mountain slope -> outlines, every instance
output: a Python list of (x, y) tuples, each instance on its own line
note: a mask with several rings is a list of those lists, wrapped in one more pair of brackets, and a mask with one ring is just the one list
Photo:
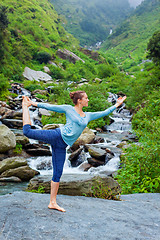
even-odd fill
[(74, 0), (49, 0), (53, 4), (57, 12), (61, 15), (62, 21), (66, 30), (72, 34), (80, 40), (80, 44), (84, 46), (85, 45), (89, 46), (95, 44), (96, 42), (104, 40), (109, 34), (111, 29), (113, 29), (129, 15), (132, 10), (129, 4), (128, 0), (87, 0), (89, 1), (83, 0), (78, 0), (80, 1)]
[(38, 1), (34, 0), (18, 0), (20, 1), (12, 0), (4, 0), (0, 6), (7, 6), (7, 17), (9, 21), (9, 24), (5, 31), (4, 38), (4, 46), (3, 46), (5, 53), (4, 59), (0, 59), (3, 63), (3, 67), (1, 64), (0, 70), (7, 76), (15, 74), (19, 74), (22, 70), (22, 65), (34, 61), (35, 55), (40, 52), (46, 52), (51, 55), (52, 58), (55, 58), (55, 51), (60, 47), (66, 47), (70, 48), (73, 45), (78, 45), (78, 41), (65, 31), (61, 25), (60, 20), (52, 4), (51, 4), (46, 0), (42, 0)]
[(137, 7), (132, 16), (122, 23), (108, 38), (102, 45), (101, 51), (106, 51), (118, 57), (121, 62), (127, 58), (127, 62), (130, 59), (135, 60), (138, 64), (144, 58), (147, 44), (154, 32), (160, 28), (160, 0), (144, 0), (141, 5)]

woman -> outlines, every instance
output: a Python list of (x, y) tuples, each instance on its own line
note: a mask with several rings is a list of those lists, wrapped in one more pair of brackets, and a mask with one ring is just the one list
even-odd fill
[[(51, 144), (52, 150), (53, 175), (51, 183), (51, 189), (50, 202), (47, 208), (54, 209), (65, 212), (64, 208), (60, 207), (56, 202), (56, 198), (59, 186), (60, 178), (62, 174), (66, 153), (66, 149), (67, 145), (72, 146), (74, 142), (78, 139), (82, 132), (90, 121), (103, 117), (109, 114), (122, 104), (126, 97), (127, 96), (118, 98), (117, 103), (113, 106), (109, 108), (104, 111), (98, 112), (83, 112), (83, 107), (87, 107), (89, 100), (87, 94), (83, 91), (78, 91), (74, 92), (70, 92), (70, 96), (74, 104), (74, 107), (70, 105), (53, 105), (45, 103), (37, 103), (32, 101), (27, 97), (23, 96), (22, 109), (23, 107), (23, 131), (24, 135), (30, 138), (42, 141)], [(66, 123), (63, 127), (52, 130), (39, 130), (31, 129), (31, 124), (28, 107), (32, 105), (40, 108), (44, 108), (48, 110), (66, 114)]]

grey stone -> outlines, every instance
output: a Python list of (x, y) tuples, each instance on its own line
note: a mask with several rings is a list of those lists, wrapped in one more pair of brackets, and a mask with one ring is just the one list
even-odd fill
[(2, 124), (1, 126), (0, 124), (0, 153), (2, 153), (6, 152), (11, 149), (15, 148), (16, 144), (16, 137), (14, 133), (6, 126)]
[(27, 144), (28, 142), (29, 144), (29, 139), (25, 136), (16, 136), (16, 143), (23, 145)]
[(6, 125), (7, 127), (17, 129), (22, 129), (23, 123), (23, 121), (19, 119), (2, 119), (2, 123)]
[(21, 166), (23, 167), (13, 168), (15, 169), (10, 169), (4, 172), (0, 175), (0, 178), (9, 177), (10, 177), (14, 176), (19, 178), (23, 181), (28, 181), (36, 175), (40, 174), (39, 173), (39, 172), (35, 170), (30, 168), (29, 166)]
[(0, 178), (0, 182), (22, 182), (20, 178), (12, 176), (13, 177), (8, 177)]
[(1, 210), (0, 225), (1, 232), (0, 235), (1, 240), (38, 240), (42, 239), (47, 240), (126, 240), (160, 240), (160, 194), (134, 194), (121, 196), (122, 201), (118, 201), (92, 198), (81, 196), (69, 196), (57, 195), (57, 203), (66, 209), (66, 213), (59, 212), (54, 210), (50, 210), (47, 208), (50, 196), (47, 194), (42, 194), (23, 192), (13, 192), (15, 193), (0, 196), (0, 206)]
[(58, 124), (48, 124), (44, 126), (43, 129), (44, 130), (55, 129), (60, 127), (60, 125)]
[(100, 149), (102, 148), (92, 147), (94, 146), (89, 146), (88, 149), (89, 153), (91, 156), (92, 157), (102, 161), (105, 162), (106, 152), (107, 151)]
[(77, 55), (70, 51), (66, 49), (58, 49), (57, 54), (60, 58), (69, 60), (70, 62), (75, 63), (77, 62), (75, 61), (82, 61), (84, 63), (86, 62), (77, 56)]
[(83, 145), (87, 144), (92, 143), (95, 137), (95, 135), (92, 130), (90, 130), (87, 126), (83, 131), (81, 135), (80, 136), (72, 146), (71, 148), (74, 150), (78, 149), (81, 145)]
[(7, 158), (0, 162), (0, 174), (1, 174), (5, 171), (11, 169), (17, 168), (18, 167), (27, 165), (27, 162), (25, 158), (17, 157), (10, 157), (12, 158)]
[(25, 67), (23, 74), (23, 76), (27, 79), (33, 81), (31, 80), (42, 81), (46, 82), (52, 80), (52, 77), (48, 74), (41, 71), (36, 71), (31, 69), (27, 67)]
[[(113, 194), (114, 193), (119, 194), (121, 191), (120, 184), (119, 186), (118, 182), (111, 177), (97, 177), (89, 176), (85, 178), (83, 178), (78, 180), (74, 178), (70, 178), (66, 179), (65, 178), (61, 180), (58, 192), (60, 194), (75, 196), (83, 196), (84, 194), (88, 194), (90, 193), (95, 182), (96, 181), (100, 179), (103, 183), (111, 189)], [(28, 186), (28, 190), (38, 190), (39, 187), (43, 187), (46, 194), (50, 192), (50, 183), (51, 179), (41, 177), (37, 177), (32, 179), (31, 179)]]

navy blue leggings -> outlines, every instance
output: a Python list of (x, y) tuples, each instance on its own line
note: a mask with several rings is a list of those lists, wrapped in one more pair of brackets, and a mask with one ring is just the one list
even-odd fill
[(52, 150), (52, 157), (53, 171), (53, 175), (52, 180), (55, 182), (59, 182), (63, 171), (64, 161), (65, 163), (66, 150), (67, 144), (63, 141), (59, 127), (53, 130), (41, 130), (31, 129), (31, 125), (27, 124), (23, 126), (23, 134), (29, 138), (39, 140), (49, 144), (51, 144)]

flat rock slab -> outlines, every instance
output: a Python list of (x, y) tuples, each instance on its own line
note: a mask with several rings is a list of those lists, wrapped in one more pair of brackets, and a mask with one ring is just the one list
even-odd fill
[(1, 195), (0, 198), (0, 207), (1, 211), (0, 218), (0, 240), (37, 240), (41, 239), (50, 240), (106, 240), (136, 240), (143, 239), (160, 240), (160, 193), (150, 194), (138, 194), (121, 196), (122, 201), (107, 200), (83, 197), (58, 195), (57, 202), (66, 209), (66, 213), (59, 212), (55, 210), (49, 210), (47, 207), (49, 200), (49, 194), (42, 194), (23, 192), (14, 192), (13, 194)]

